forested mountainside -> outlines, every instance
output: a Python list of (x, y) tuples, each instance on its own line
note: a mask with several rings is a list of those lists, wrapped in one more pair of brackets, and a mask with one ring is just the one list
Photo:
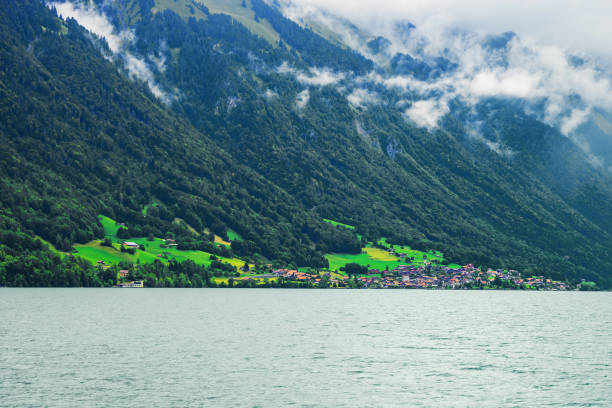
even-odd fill
[[(73, 20), (63, 22), (39, 1), (13, 1), (0, 11), (1, 53), (0, 90), (2, 105), (0, 127), (3, 149), (1, 159), (1, 209), (3, 229), (23, 232), (31, 237), (39, 236), (66, 252), (74, 245), (104, 236), (96, 214), (104, 214), (126, 223), (128, 236), (164, 236), (167, 230), (178, 234), (192, 234), (185, 224), (201, 233), (205, 228), (223, 237), (230, 227), (244, 238), (238, 251), (257, 252), (268, 258), (295, 262), (300, 265), (325, 265), (323, 253), (329, 250), (354, 252), (360, 250), (360, 243), (353, 235), (337, 230), (302, 208), (294, 198), (225, 153), (206, 136), (196, 130), (186, 121), (159, 104), (144, 85), (132, 82), (118, 71), (115, 65), (103, 57), (88, 33)], [(144, 214), (141, 209), (154, 201), (161, 203)], [(2, 245), (10, 245), (11, 239), (6, 235)], [(178, 217), (186, 223), (175, 222)]]
[[(395, 107), (407, 102), (393, 90), (365, 80), (382, 68), (355, 51), (324, 38), (284, 17), (277, 9), (261, 1), (96, 1), (118, 31), (131, 30), (133, 38), (122, 51), (113, 50), (70, 19), (63, 21), (39, 0), (13, 1), (2, 9), (1, 136), (7, 152), (2, 158), (2, 213), (6, 228), (18, 229), (32, 237), (38, 235), (67, 251), (72, 244), (103, 236), (95, 215), (102, 214), (129, 224), (130, 236), (162, 235), (165, 231), (202, 236), (205, 229), (224, 235), (229, 227), (246, 239), (233, 245), (234, 250), (303, 265), (325, 266), (325, 252), (359, 252), (361, 243), (351, 233), (320, 222), (323, 217), (351, 224), (368, 241), (382, 237), (415, 248), (437, 248), (453, 261), (537, 272), (560, 279), (589, 279), (610, 287), (612, 266), (611, 207), (612, 189), (608, 175), (589, 165), (582, 151), (557, 131), (533, 118), (511, 103), (490, 99), (477, 106), (483, 135), (494, 134), (513, 154), (504, 156), (472, 138), (464, 117), (475, 114), (461, 105), (454, 106), (439, 129), (428, 130), (409, 121)], [(130, 79), (121, 51), (148, 63), (148, 83)], [(383, 69), (419, 69), (424, 78), (450, 68), (442, 61), (433, 68), (405, 59)], [(363, 88), (376, 90), (380, 103), (369, 104)], [(154, 201), (161, 204), (143, 215), (142, 208)]]

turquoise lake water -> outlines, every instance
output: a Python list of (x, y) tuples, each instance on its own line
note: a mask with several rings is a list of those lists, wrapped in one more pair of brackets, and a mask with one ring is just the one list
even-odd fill
[(147, 407), (152, 406), (273, 407), (612, 407), (612, 293), (380, 290), (100, 289), (0, 289), (0, 407)]

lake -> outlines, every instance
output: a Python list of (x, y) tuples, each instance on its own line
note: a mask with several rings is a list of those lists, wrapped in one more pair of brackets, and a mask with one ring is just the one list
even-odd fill
[(173, 289), (0, 289), (0, 407), (152, 406), (277, 407), (537, 407), (612, 406), (612, 293), (381, 290)]

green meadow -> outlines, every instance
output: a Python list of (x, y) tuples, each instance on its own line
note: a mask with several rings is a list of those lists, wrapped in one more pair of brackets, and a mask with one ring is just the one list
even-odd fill
[(328, 219), (323, 218), (323, 221), (333, 225), (334, 226), (341, 226), (347, 229), (354, 230), (355, 228), (355, 227), (351, 225), (345, 224), (335, 221)]
[[(401, 253), (407, 255), (400, 259), (398, 256), (389, 254), (386, 250), (375, 247), (371, 242), (363, 249), (361, 254), (327, 254), (326, 257), (330, 263), (329, 270), (336, 270), (348, 263), (356, 263), (363, 266), (368, 266), (372, 269), (384, 270), (388, 267), (390, 269), (402, 264), (408, 264), (418, 266), (424, 266), (428, 263), (442, 263), (444, 259), (442, 252), (430, 250), (426, 252), (412, 249), (408, 246), (392, 245), (387, 242), (385, 237), (377, 241), (377, 245), (387, 248), (393, 248), (396, 254)], [(328, 219), (322, 219), (326, 222), (336, 226), (340, 225), (345, 228), (353, 230), (356, 227)], [(449, 267), (454, 268), (461, 267), (456, 264), (450, 264)], [(405, 258), (409, 258), (407, 263)]]
[[(135, 237), (124, 240), (134, 242), (144, 247), (144, 250), (138, 249), (132, 254), (125, 252), (121, 252), (121, 244), (122, 240), (117, 237), (117, 231), (122, 227), (109, 217), (99, 215), (99, 220), (104, 229), (106, 237), (112, 240), (112, 247), (102, 246), (102, 240), (95, 240), (85, 244), (78, 244), (74, 245), (77, 255), (93, 263), (103, 261), (107, 264), (116, 264), (120, 262), (145, 263), (150, 263), (156, 260), (166, 263), (170, 260), (182, 261), (189, 260), (208, 267), (211, 263), (210, 253), (196, 250), (179, 250), (174, 247), (163, 247), (167, 244), (162, 238), (155, 238), (151, 240), (144, 237)], [(444, 260), (443, 254), (437, 251), (430, 251), (426, 252), (415, 250), (408, 247), (388, 244), (383, 237), (376, 243), (387, 248), (393, 247), (396, 253), (405, 253), (410, 262), (391, 254), (387, 250), (375, 247), (370, 243), (364, 248), (360, 254), (326, 254), (330, 271), (337, 271), (348, 263), (353, 263), (379, 270), (392, 269), (401, 264), (411, 264), (417, 266), (423, 266), (428, 262), (435, 262), (440, 263)], [(218, 257), (219, 260), (241, 268), (246, 262), (237, 258), (228, 258)], [(243, 239), (234, 230), (227, 230), (227, 235), (231, 241)], [(353, 230), (356, 227), (327, 219), (323, 220), (335, 226), (340, 226)], [(216, 245), (230, 245), (219, 237), (215, 237)], [(155, 202), (143, 209), (143, 215), (150, 206), (155, 206)], [(450, 267), (459, 267), (459, 265), (451, 264)], [(251, 274), (242, 274), (246, 277)]]
[(242, 238), (239, 234), (234, 231), (230, 229), (228, 229), (227, 232), (228, 237), (230, 241), (241, 241), (242, 239)]
[[(121, 252), (120, 240), (117, 236), (117, 232), (120, 227), (115, 221), (107, 217), (100, 215), (99, 219), (104, 229), (106, 237), (111, 239), (114, 242), (112, 247), (103, 246), (101, 240), (95, 240), (85, 244), (78, 244), (74, 245), (76, 251), (75, 255), (79, 256), (93, 263), (103, 261), (107, 264), (115, 264), (122, 261), (131, 262), (150, 263), (156, 260), (166, 263), (170, 260), (182, 261), (189, 260), (201, 265), (208, 266), (211, 264), (210, 253), (202, 251), (190, 250), (179, 250), (173, 247), (163, 248), (165, 241), (159, 238), (155, 238), (151, 241), (143, 237), (130, 238), (125, 240), (144, 246), (145, 250), (137, 249), (133, 255), (127, 252)], [(238, 268), (244, 266), (245, 262), (237, 258), (226, 258), (216, 256), (219, 260), (237, 267)], [(240, 237), (236, 233), (234, 237)]]

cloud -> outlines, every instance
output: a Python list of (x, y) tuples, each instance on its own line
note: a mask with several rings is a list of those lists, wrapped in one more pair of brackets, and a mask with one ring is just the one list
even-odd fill
[(297, 72), (296, 76), (297, 80), (304, 84), (308, 85), (319, 86), (326, 86), (335, 84), (341, 81), (345, 78), (345, 74), (341, 73), (336, 73), (331, 70), (327, 68), (310, 68), (308, 73), (301, 72)]
[(288, 75), (293, 75), (301, 84), (312, 86), (325, 86), (334, 85), (345, 79), (347, 75), (343, 73), (337, 73), (326, 67), (320, 68), (313, 67), (308, 69), (308, 71), (299, 70), (290, 66), (285, 60), (276, 70), (277, 73)]
[(294, 74), (298, 71), (296, 69), (292, 67), (285, 61), (275, 70), (279, 73), (282, 74), (291, 74), (296, 75)]
[(469, 85), (471, 94), (478, 97), (504, 97), (530, 99), (541, 95), (538, 88), (541, 78), (538, 73), (533, 73), (518, 69), (502, 70), (486, 71), (480, 72), (473, 77)]
[(421, 100), (413, 103), (412, 106), (405, 111), (405, 115), (419, 126), (431, 129), (436, 128), (440, 119), (450, 111), (448, 105), (437, 100), (430, 99), (432, 100)]
[(298, 93), (298, 94), (296, 98), (296, 106), (299, 110), (303, 110), (305, 108), (309, 101), (310, 97), (310, 93), (308, 89), (306, 89)]
[(365, 107), (369, 105), (374, 105), (380, 103), (380, 100), (377, 94), (366, 89), (358, 88), (352, 91), (347, 97), (347, 100), (353, 105), (359, 107)]
[(567, 47), (612, 61), (612, 49), (609, 45), (609, 40), (612, 36), (612, 27), (609, 23), (612, 16), (612, 3), (608, 0), (591, 0), (587, 2), (577, 2), (573, 0), (499, 0), (495, 1), (483, 0), (355, 0), (351, 1), (339, 0), (280, 0), (286, 9), (293, 9), (293, 15), (318, 14), (328, 13), (346, 18), (371, 32), (388, 37), (393, 28), (393, 23), (399, 20), (410, 21), (418, 27), (444, 27), (483, 34), (513, 31), (522, 37), (542, 44), (563, 47)]
[(98, 13), (95, 9), (70, 2), (50, 2), (49, 6), (54, 7), (59, 15), (65, 18), (74, 18), (79, 24), (98, 36), (105, 39), (110, 49), (114, 53), (119, 52), (123, 46), (123, 44), (132, 40), (133, 36), (132, 32), (127, 30), (117, 33), (116, 31), (105, 15)]
[(507, 157), (511, 157), (515, 154), (509, 147), (505, 146), (499, 141), (493, 141), (486, 138), (481, 134), (480, 128), (483, 122), (477, 122), (475, 123), (466, 123), (466, 129), (467, 135), (472, 139), (477, 141), (485, 145), (492, 151), (496, 153), (501, 156)]
[(149, 88), (155, 97), (167, 104), (171, 103), (172, 99), (167, 93), (162, 90), (160, 86), (156, 83), (153, 73), (145, 61), (134, 56), (126, 51), (123, 55), (126, 69), (131, 77), (144, 81), (148, 84)]
[(588, 108), (583, 110), (579, 109), (576, 109), (571, 112), (570, 116), (563, 118), (561, 125), (561, 132), (566, 135), (571, 133), (579, 126), (584, 122), (590, 113), (590, 109)]
[[(357, 103), (359, 94), (355, 87), (365, 87), (368, 83), (380, 84), (399, 93), (400, 98), (415, 102), (408, 109), (406, 117), (429, 128), (439, 121), (441, 112), (448, 112), (450, 101), (459, 100), (472, 106), (487, 98), (509, 98), (522, 101), (527, 111), (574, 139), (576, 129), (589, 118), (589, 112), (596, 108), (612, 111), (612, 86), (607, 69), (612, 66), (612, 51), (607, 40), (612, 34), (612, 26), (608, 23), (612, 15), (612, 2), (595, 0), (586, 5), (567, 0), (543, 0), (536, 2), (525, 0), (502, 0), (494, 2), (482, 0), (425, 0), (421, 1), (391, 0), (357, 0), (350, 2), (338, 0), (281, 0), (283, 12), (289, 17), (306, 24), (323, 26), (335, 33), (344, 43), (372, 59), (383, 69), (348, 84), (351, 99)], [(416, 77), (408, 71), (388, 74), (392, 58), (400, 53), (434, 68), (440, 59), (447, 60), (452, 68), (442, 69), (429, 78)], [(365, 45), (375, 36), (383, 36), (389, 40), (382, 49), (375, 50)], [(517, 34), (494, 35), (512, 30)], [(582, 59), (581, 63), (574, 62), (576, 56)]]
[(263, 95), (265, 99), (270, 100), (271, 100), (278, 97), (278, 93), (275, 92), (267, 88)]
[(444, 43), (447, 47), (428, 47), (430, 37), (421, 37), (417, 42), (422, 46), (411, 51), (415, 57), (428, 64), (441, 58), (449, 61), (453, 67), (432, 78), (419, 79), (409, 73), (392, 75), (370, 74), (367, 80), (408, 95), (409, 99), (438, 100), (438, 106), (447, 106), (454, 99), (473, 106), (486, 98), (508, 98), (523, 101), (527, 109), (545, 122), (556, 127), (564, 134), (570, 136), (580, 124), (589, 119), (589, 113), (594, 108), (612, 110), (612, 84), (607, 74), (586, 58), (579, 66), (572, 62), (572, 56), (561, 48), (536, 44), (516, 37), (509, 41), (501, 50), (486, 50), (486, 36), (462, 35), (448, 31), (444, 42), (439, 34), (434, 40)]
[[(105, 15), (93, 7), (82, 4), (77, 4), (66, 1), (64, 2), (52, 2), (48, 3), (49, 7), (54, 7), (60, 16), (64, 18), (73, 18), (82, 26), (97, 36), (105, 39), (112, 53), (122, 59), (126, 69), (131, 77), (145, 82), (155, 97), (159, 99), (164, 103), (169, 104), (175, 99), (179, 91), (173, 90), (172, 94), (165, 92), (155, 80), (155, 76), (150, 67), (147, 61), (132, 54), (127, 49), (135, 40), (134, 33), (130, 30), (117, 31)], [(152, 55), (149, 58), (158, 71), (162, 73), (165, 69), (165, 57), (163, 54), (159, 57)]]

